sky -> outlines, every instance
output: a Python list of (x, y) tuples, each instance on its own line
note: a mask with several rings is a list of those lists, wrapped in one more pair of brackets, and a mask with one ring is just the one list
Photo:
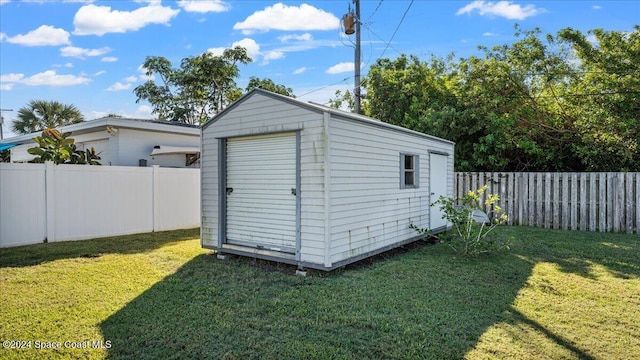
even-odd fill
[[(2, 111), (4, 138), (14, 136), (9, 127), (18, 111), (32, 100), (57, 101), (75, 106), (90, 120), (113, 114), (136, 118), (154, 118), (150, 104), (144, 101), (137, 102), (133, 89), (147, 81), (142, 64), (147, 56), (163, 56), (177, 67), (182, 59), (209, 51), (219, 55), (226, 48), (238, 45), (246, 48), (254, 62), (240, 66), (239, 86), (244, 88), (251, 77), (268, 78), (291, 89), (299, 100), (327, 103), (338, 90), (352, 90), (354, 86), (354, 35), (345, 36), (341, 19), (354, 5), (352, 0), (299, 1), (145, 0), (0, 0), (0, 108), (14, 111)], [(509, 1), (361, 0), (361, 73), (366, 75), (371, 64), (381, 57), (394, 59), (401, 54), (413, 54), (427, 61), (432, 55), (443, 57), (452, 53), (458, 57), (479, 56), (478, 45), (493, 46), (514, 42), (514, 24), (526, 30), (539, 27), (545, 35), (569, 27), (585, 32), (597, 28), (619, 31), (630, 31), (640, 23), (640, 0), (560, 1)]]

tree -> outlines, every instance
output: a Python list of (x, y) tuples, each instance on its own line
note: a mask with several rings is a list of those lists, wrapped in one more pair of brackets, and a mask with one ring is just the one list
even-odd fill
[(13, 122), (12, 127), (12, 131), (18, 134), (27, 134), (41, 131), (48, 128), (54, 128), (77, 123), (84, 121), (84, 117), (76, 107), (72, 105), (63, 104), (57, 101), (31, 100), (27, 106), (20, 109), (17, 114), (18, 119)]
[(254, 88), (259, 88), (276, 93), (294, 98), (295, 96), (292, 89), (280, 84), (276, 84), (270, 79), (262, 79), (255, 77), (251, 77), (249, 82), (245, 90), (248, 92)]
[(39, 145), (28, 149), (28, 153), (36, 156), (33, 163), (43, 163), (47, 161), (51, 161), (55, 164), (77, 164), (102, 165), (97, 161), (101, 159), (93, 147), (86, 150), (78, 150), (75, 144), (75, 139), (69, 138), (71, 132), (60, 133), (57, 129), (45, 129), (40, 136), (36, 136), (33, 140)]
[(347, 89), (344, 93), (340, 90), (336, 90), (334, 94), (335, 98), (329, 100), (328, 105), (333, 108), (340, 109), (346, 111), (355, 112), (355, 98), (353, 94)]
[(588, 32), (596, 41), (591, 40), (579, 31), (569, 28), (563, 30), (558, 33), (558, 38), (567, 43), (572, 49), (574, 54), (575, 74), (568, 93), (561, 103), (576, 121), (576, 127), (579, 139), (574, 148), (586, 170), (595, 171), (640, 171), (640, 26), (635, 26), (632, 32), (608, 31), (597, 29)]
[[(540, 29), (525, 31), (516, 26), (515, 42), (491, 48), (479, 47), (482, 55), (455, 59), (451, 56), (444, 59), (432, 57), (428, 62), (413, 56), (402, 55), (395, 60), (379, 59), (372, 65), (363, 83), (367, 93), (363, 107), (365, 114), (393, 124), (456, 141), (456, 171), (640, 171), (640, 33), (640, 26), (631, 32), (594, 30), (589, 32), (596, 39), (595, 43), (578, 31), (566, 28), (555, 35), (542, 36)], [(341, 106), (348, 99), (338, 93), (331, 106)]]
[(147, 57), (143, 65), (146, 70), (146, 75), (150, 77), (157, 75), (160, 79), (160, 84), (156, 84), (153, 79), (135, 88), (134, 92), (137, 97), (136, 103), (146, 99), (153, 107), (153, 111), (160, 119), (195, 124), (204, 122), (223, 109), (226, 105), (240, 97), (242, 93), (235, 81), (239, 74), (238, 64), (246, 64), (252, 61), (243, 47), (236, 47), (232, 49), (226, 49), (221, 56), (215, 56), (208, 51), (198, 56), (183, 58), (179, 68), (173, 68), (171, 62), (163, 57), (153, 56)]

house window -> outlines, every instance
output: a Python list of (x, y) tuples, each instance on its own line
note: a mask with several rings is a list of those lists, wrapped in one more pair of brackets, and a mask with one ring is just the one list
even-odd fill
[(400, 154), (400, 189), (411, 188), (419, 188), (419, 174), (418, 169), (419, 159), (418, 155), (408, 154)]

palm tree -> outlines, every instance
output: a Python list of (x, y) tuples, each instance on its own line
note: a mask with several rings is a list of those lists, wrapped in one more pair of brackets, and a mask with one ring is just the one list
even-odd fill
[(31, 100), (27, 106), (20, 109), (17, 114), (17, 120), (13, 121), (12, 128), (13, 132), (20, 134), (26, 134), (43, 131), (48, 128), (56, 128), (67, 125), (83, 122), (84, 118), (80, 111), (73, 105), (63, 104), (57, 101)]

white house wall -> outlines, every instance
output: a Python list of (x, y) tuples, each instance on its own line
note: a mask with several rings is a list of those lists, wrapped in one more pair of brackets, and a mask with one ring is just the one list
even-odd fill
[[(452, 144), (356, 121), (333, 118), (331, 122), (330, 153), (331, 172), (330, 199), (330, 245), (331, 263), (335, 263), (407, 240), (418, 235), (414, 230), (409, 229), (409, 224), (413, 223), (418, 226), (428, 228), (430, 204), (433, 200), (430, 196), (429, 165), (429, 151), (436, 151), (449, 154), (449, 170), (447, 174), (448, 184), (453, 184), (453, 148)], [(418, 154), (419, 188), (400, 189), (400, 153)], [(453, 196), (453, 187), (449, 185), (448, 196)]]
[(218, 195), (218, 139), (232, 137), (294, 131), (301, 131), (300, 167), (301, 185), (300, 192), (301, 210), (301, 246), (300, 261), (323, 264), (325, 259), (324, 194), (324, 151), (325, 142), (323, 122), (323, 114), (257, 93), (244, 99), (236, 107), (215, 119), (213, 123), (205, 125), (202, 136), (202, 218), (202, 245), (213, 249), (218, 246), (218, 204), (219, 200)]
[(110, 165), (112, 161), (109, 152), (109, 144), (110, 136), (104, 131), (100, 131), (77, 135), (70, 135), (75, 141), (76, 146), (80, 150), (85, 150), (90, 149), (93, 147), (95, 151), (101, 158), (99, 161), (101, 165)]
[(120, 128), (117, 134), (112, 137), (112, 141), (110, 145), (115, 145), (110, 150), (111, 155), (117, 152), (117, 160), (119, 166), (139, 166), (139, 159), (146, 159), (148, 166), (157, 165), (175, 167), (186, 167), (186, 160), (185, 156), (181, 156), (179, 160), (176, 156), (170, 160), (160, 156), (156, 158), (150, 156), (154, 146), (159, 145), (164, 145), (194, 147), (200, 147), (200, 140), (198, 134), (190, 135), (143, 131), (124, 128)]

